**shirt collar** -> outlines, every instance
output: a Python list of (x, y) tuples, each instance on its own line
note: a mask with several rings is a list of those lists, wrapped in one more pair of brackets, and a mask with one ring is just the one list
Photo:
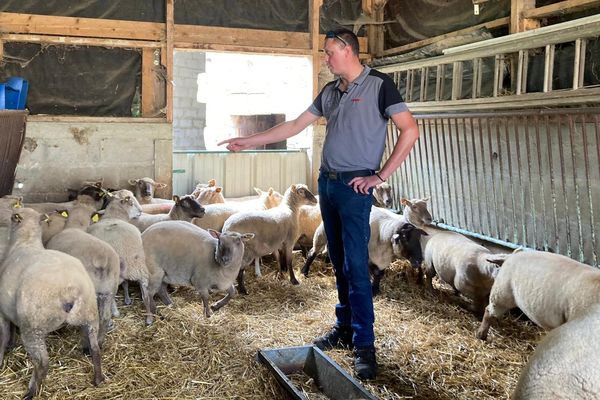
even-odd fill
[[(354, 85), (358, 85), (362, 84), (371, 71), (370, 67), (364, 64), (364, 68), (360, 75), (351, 83)], [(342, 78), (338, 77), (335, 83), (334, 88), (338, 89), (341, 83), (341, 79)]]

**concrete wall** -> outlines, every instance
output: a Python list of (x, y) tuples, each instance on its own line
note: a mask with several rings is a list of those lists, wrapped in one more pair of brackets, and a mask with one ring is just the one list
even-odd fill
[(177, 150), (202, 150), (206, 149), (204, 141), (204, 129), (206, 125), (206, 104), (197, 102), (197, 96), (198, 88), (197, 79), (199, 73), (205, 72), (206, 60), (206, 56), (204, 52), (186, 52), (176, 51), (174, 54), (174, 98), (173, 121), (173, 147)]
[(161, 191), (161, 195), (169, 197), (171, 192), (172, 170), (172, 142), (171, 125), (167, 123), (135, 122), (46, 122), (29, 120), (27, 127), (25, 143), (16, 172), (16, 183), (22, 182), (23, 189), (13, 189), (13, 194), (24, 196), (25, 200), (30, 202), (67, 200), (66, 188), (78, 188), (82, 181), (103, 178), (106, 186), (128, 188), (127, 179), (147, 176), (170, 185)]

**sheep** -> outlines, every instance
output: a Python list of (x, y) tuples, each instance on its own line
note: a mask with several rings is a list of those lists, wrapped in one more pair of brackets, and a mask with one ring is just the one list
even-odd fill
[(148, 295), (148, 284), (151, 273), (146, 264), (144, 251), (140, 231), (127, 221), (140, 215), (141, 211), (139, 204), (131, 192), (125, 190), (117, 192), (108, 205), (101, 220), (88, 228), (87, 232), (111, 245), (119, 256), (120, 262), (124, 267), (123, 280), (122, 284), (126, 306), (131, 304), (128, 288), (128, 281), (137, 281), (140, 286), (142, 298), (146, 309), (146, 324), (152, 323), (152, 316), (155, 312), (155, 303)]
[(119, 256), (110, 245), (86, 232), (96, 211), (88, 206), (80, 205), (68, 211), (68, 219), (64, 230), (50, 239), (46, 246), (47, 249), (60, 251), (70, 255), (80, 260), (88, 273), (94, 285), (95, 289), (100, 321), (98, 337), (99, 344), (103, 343), (105, 335), (111, 324), (112, 311), (117, 310), (114, 302), (120, 279), (121, 270)]
[[(235, 214), (228, 218), (223, 227), (223, 232), (233, 231), (243, 233), (253, 232), (256, 236), (247, 243), (244, 252), (243, 267), (247, 266), (250, 262), (259, 257), (273, 253), (278, 252), (281, 271), (289, 270), (290, 282), (295, 285), (299, 284), (294, 274), (292, 263), (292, 254), (294, 245), (298, 237), (299, 226), (298, 228), (299, 207), (304, 204), (317, 204), (316, 199), (305, 184), (299, 184), (288, 187), (280, 205), (271, 209), (250, 211)], [(244, 268), (241, 268), (238, 280), (238, 290), (243, 293), (247, 293), (243, 281)]]
[[(402, 215), (398, 215), (389, 210), (378, 207), (372, 207), (370, 219), (371, 233), (369, 244), (370, 269), (373, 274), (374, 293), (378, 293), (379, 289), (379, 282), (383, 274), (383, 272), (396, 256), (393, 251), (390, 245), (392, 237), (401, 225), (408, 222), (422, 230), (421, 238), (428, 237), (428, 232), (423, 229), (433, 221), (430, 213), (427, 208), (427, 202), (430, 198), (407, 200), (409, 199), (402, 198), (400, 203), (404, 206)], [(324, 251), (327, 244), (327, 240), (322, 222), (315, 232), (313, 239), (313, 245), (308, 254), (301, 272), (306, 276), (308, 276), (310, 268), (316, 257)], [(385, 233), (381, 232), (384, 228)]]
[(197, 193), (196, 199), (203, 205), (225, 203), (226, 201), (222, 192), (222, 187), (218, 186), (212, 186), (214, 187), (209, 187), (201, 189)]
[[(211, 311), (216, 311), (228, 303), (236, 293), (234, 282), (242, 265), (242, 260), (244, 252), (244, 244), (255, 235), (251, 233), (241, 234), (234, 232), (225, 232), (221, 234), (213, 230), (206, 231), (190, 223), (183, 221), (166, 221), (152, 225), (142, 235), (143, 242), (148, 264), (154, 272), (149, 287), (149, 293), (152, 298), (157, 292), (167, 306), (172, 303), (167, 291), (167, 284), (193, 286), (199, 293), (203, 301), (205, 317), (210, 317)], [(214, 289), (221, 290), (227, 290), (227, 295), (209, 308), (208, 301), (209, 292)]]
[(167, 199), (154, 198), (155, 189), (164, 189), (167, 185), (163, 183), (159, 183), (148, 177), (138, 179), (129, 179), (128, 184), (134, 187), (134, 193), (136, 198), (140, 204), (152, 204), (169, 203), (172, 201)]
[(597, 334), (600, 330), (600, 305), (594, 305), (586, 312), (550, 332), (546, 336), (539, 344), (527, 363), (522, 370), (515, 390), (512, 395), (512, 399), (516, 400), (539, 399), (560, 399), (583, 400), (600, 398), (600, 369), (597, 362), (600, 357), (600, 338)]
[(376, 185), (373, 191), (373, 205), (378, 207), (387, 208), (391, 208), (392, 206), (391, 186), (387, 182), (383, 182), (377, 185)]
[(433, 290), (432, 279), (437, 274), (441, 280), (451, 285), (454, 290), (473, 300), (472, 311), (481, 316), (487, 304), (490, 291), (496, 276), (499, 270), (498, 266), (502, 265), (508, 254), (493, 254), (486, 248), (474, 242), (461, 234), (454, 232), (440, 232), (430, 238), (427, 243), (424, 250), (424, 266), (427, 277), (426, 281), (428, 289)]
[(214, 179), (210, 179), (207, 183), (203, 183), (199, 182), (197, 183), (195, 188), (191, 195), (197, 198), (200, 193), (202, 190), (207, 188), (216, 186), (216, 180)]
[(31, 208), (41, 213), (51, 213), (57, 210), (68, 210), (79, 204), (87, 204), (91, 206), (96, 210), (100, 209), (105, 205), (106, 191), (99, 186), (95, 185), (84, 185), (78, 192), (76, 199), (71, 201), (63, 202), (28, 203), (24, 203), (24, 207)]
[(91, 353), (94, 370), (94, 384), (99, 385), (104, 379), (101, 369), (101, 355), (98, 339), (99, 320), (93, 283), (79, 260), (62, 252), (44, 249), (41, 241), (40, 214), (31, 208), (16, 209), (12, 216), (10, 247), (0, 269), (0, 366), (11, 337), (13, 326), (18, 327), (23, 345), (34, 367), (34, 371), (24, 398), (31, 399), (37, 394), (41, 383), (48, 371), (48, 356), (45, 340), (47, 334), (56, 330), (65, 324), (81, 327), (84, 349)]
[(203, 217), (205, 210), (193, 196), (187, 195), (180, 198), (176, 194), (173, 198), (174, 204), (168, 214), (147, 214), (143, 213), (138, 217), (130, 220), (130, 222), (138, 228), (142, 232), (154, 223), (170, 220), (183, 220), (189, 222), (194, 218), (199, 218)]
[(192, 223), (206, 230), (211, 229), (221, 231), (225, 222), (228, 218), (236, 213), (243, 211), (256, 210), (266, 210), (278, 206), (284, 197), (278, 192), (274, 191), (271, 187), (268, 191), (264, 192), (257, 188), (254, 189), (259, 193), (259, 198), (254, 201), (226, 203), (209, 204), (204, 207), (205, 213), (202, 218), (196, 218), (192, 219)]
[(477, 332), (477, 337), (486, 340), (491, 323), (511, 309), (517, 307), (531, 320), (538, 325), (547, 330), (555, 328), (586, 312), (591, 306), (600, 303), (600, 270), (573, 260), (561, 255), (538, 251), (525, 251), (509, 255), (504, 262), (494, 282), (482, 322)]

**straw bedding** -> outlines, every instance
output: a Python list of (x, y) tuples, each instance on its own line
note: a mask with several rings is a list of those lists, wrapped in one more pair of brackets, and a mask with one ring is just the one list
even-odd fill
[[(208, 320), (203, 316), (200, 299), (190, 288), (179, 288), (173, 293), (174, 307), (158, 307), (161, 316), (151, 328), (144, 326), (139, 292), (133, 291), (134, 302), (130, 307), (120, 306), (122, 316), (115, 320), (115, 330), (109, 334), (103, 352), (102, 365), (107, 381), (98, 387), (93, 387), (91, 360), (81, 354), (78, 332), (72, 328), (65, 328), (50, 335), (47, 340), (50, 358), (49, 374), (42, 385), (41, 399), (284, 399), (282, 390), (266, 368), (256, 362), (256, 353), (259, 348), (305, 345), (329, 328), (334, 321), (335, 287), (330, 267), (317, 260), (310, 276), (298, 286), (292, 286), (285, 276), (280, 276), (274, 265), (263, 266), (263, 278), (255, 278), (251, 269), (246, 273), (249, 296), (238, 296)], [(492, 329), (487, 343), (479, 341), (474, 334), (479, 322), (472, 314), (449, 302), (449, 290), (433, 295), (414, 283), (408, 266), (398, 261), (387, 271), (382, 283), (382, 294), (375, 300), (377, 349), (380, 372), (377, 380), (364, 386), (380, 399), (488, 399), (507, 398), (515, 386), (520, 370), (543, 333), (532, 324), (509, 317)], [(0, 374), (0, 399), (21, 398), (33, 369), (21, 345), (7, 353)], [(352, 371), (352, 357), (350, 351), (336, 350), (327, 353), (346, 370)], [(294, 254), (294, 265), (298, 271), (303, 260), (299, 254)], [(223, 294), (213, 294), (212, 301), (216, 300)]]

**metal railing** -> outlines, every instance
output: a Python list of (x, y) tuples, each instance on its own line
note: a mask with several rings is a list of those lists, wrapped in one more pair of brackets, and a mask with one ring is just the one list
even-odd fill
[[(447, 228), (456, 230), (498, 243), (544, 250), (560, 253), (591, 265), (598, 265), (600, 256), (600, 108), (568, 109), (421, 115), (415, 115), (422, 135), (405, 162), (390, 179), (395, 192), (395, 207), (400, 208), (400, 197), (413, 198), (431, 196), (430, 208), (434, 217)], [(398, 136), (396, 129), (391, 124), (388, 129), (387, 156)]]

